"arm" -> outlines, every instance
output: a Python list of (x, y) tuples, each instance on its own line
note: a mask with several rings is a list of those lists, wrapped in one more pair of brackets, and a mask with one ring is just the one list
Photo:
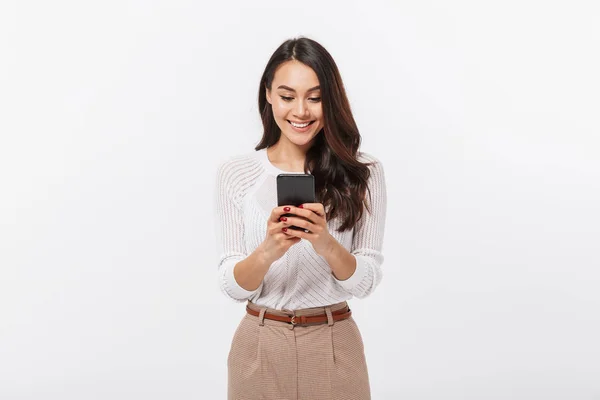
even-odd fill
[[(371, 172), (368, 182), (371, 199), (370, 205), (371, 214), (365, 209), (361, 218), (354, 228), (351, 251), (349, 252), (338, 242), (334, 240), (330, 250), (324, 257), (330, 266), (335, 280), (347, 291), (358, 298), (363, 298), (371, 294), (382, 279), (382, 271), (381, 266), (384, 259), (382, 252), (387, 206), (387, 195), (383, 165), (377, 160), (370, 168)], [(367, 192), (367, 202), (369, 199), (369, 192)]]
[(246, 254), (244, 234), (243, 214), (241, 204), (241, 199), (236, 190), (237, 185), (240, 174), (231, 163), (223, 163), (218, 168), (215, 187), (216, 194), (214, 206), (215, 212), (215, 223), (216, 243), (218, 258), (218, 276), (220, 289), (228, 297), (237, 302), (243, 302), (262, 290), (262, 281), (270, 265), (264, 258), (260, 247), (250, 254)]

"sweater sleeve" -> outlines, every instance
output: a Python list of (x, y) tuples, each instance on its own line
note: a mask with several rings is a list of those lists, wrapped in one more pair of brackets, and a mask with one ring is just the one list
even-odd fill
[[(343, 281), (333, 278), (347, 291), (358, 298), (364, 298), (373, 292), (382, 279), (382, 265), (384, 258), (382, 251), (387, 207), (387, 193), (383, 167), (380, 161), (373, 158), (375, 163), (369, 167), (371, 172), (368, 182), (370, 193), (370, 202), (371, 214), (365, 209), (361, 218), (355, 226), (353, 235), (351, 253), (356, 258), (356, 269), (352, 276)], [(367, 201), (369, 201), (369, 191), (367, 191)]]
[(263, 283), (254, 291), (249, 291), (241, 287), (234, 278), (233, 271), (236, 264), (245, 259), (248, 255), (245, 248), (243, 214), (241, 201), (242, 197), (238, 189), (241, 184), (238, 180), (240, 175), (236, 168), (235, 162), (229, 161), (219, 165), (216, 178), (214, 207), (215, 211), (215, 222), (216, 244), (218, 259), (218, 280), (221, 291), (228, 297), (237, 302), (243, 302), (261, 291)]

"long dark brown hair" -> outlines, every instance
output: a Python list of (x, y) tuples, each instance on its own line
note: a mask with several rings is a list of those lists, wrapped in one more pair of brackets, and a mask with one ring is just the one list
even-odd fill
[(367, 184), (370, 174), (369, 163), (360, 163), (357, 158), (357, 152), (361, 142), (361, 138), (349, 104), (339, 71), (330, 53), (316, 41), (302, 37), (287, 40), (279, 46), (268, 61), (259, 85), (258, 104), (264, 130), (263, 137), (254, 150), (259, 150), (276, 144), (280, 138), (281, 132), (273, 116), (272, 106), (267, 102), (265, 90), (271, 88), (276, 69), (284, 62), (292, 60), (298, 61), (313, 69), (318, 78), (320, 86), (324, 126), (316, 136), (312, 147), (307, 151), (304, 169), (315, 177), (315, 189), (317, 201), (322, 203), (327, 211), (326, 220), (340, 218), (342, 222), (338, 231), (351, 230), (360, 219), (363, 213), (363, 202), (369, 212), (371, 211), (365, 199), (368, 188)]

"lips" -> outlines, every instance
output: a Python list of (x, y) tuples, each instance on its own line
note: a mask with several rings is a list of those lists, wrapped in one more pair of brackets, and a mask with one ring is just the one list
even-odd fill
[(314, 123), (316, 121), (309, 121), (299, 122), (295, 121), (287, 120), (291, 125), (297, 128), (304, 128)]

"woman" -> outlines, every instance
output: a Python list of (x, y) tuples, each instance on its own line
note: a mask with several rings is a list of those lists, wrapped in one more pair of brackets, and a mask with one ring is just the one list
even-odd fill
[[(382, 165), (376, 158), (358, 150), (360, 135), (352, 115), (341, 78), (333, 58), (320, 44), (307, 38), (286, 40), (274, 53), (267, 64), (259, 86), (259, 105), (264, 131), (262, 139), (253, 152), (231, 157), (219, 166), (217, 176), (216, 224), (219, 249), (219, 281), (222, 292), (235, 301), (247, 303), (247, 311), (234, 334), (228, 358), (228, 399), (341, 399), (370, 399), (370, 386), (362, 338), (347, 303), (352, 297), (362, 298), (372, 293), (381, 280), (382, 248), (386, 209), (386, 188)], [(317, 202), (300, 205), (277, 206), (276, 177), (282, 173), (309, 173), (314, 176)], [(288, 229), (292, 224), (306, 230)], [(286, 219), (282, 214), (295, 214)]]

